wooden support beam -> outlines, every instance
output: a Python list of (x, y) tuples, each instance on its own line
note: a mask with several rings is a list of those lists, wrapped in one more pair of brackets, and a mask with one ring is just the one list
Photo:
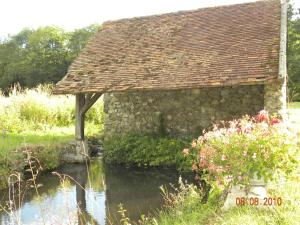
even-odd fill
[(90, 93), (85, 95), (85, 99), (89, 99), (96, 93)]
[(84, 115), (89, 109), (99, 98), (102, 94), (103, 93), (95, 93), (94, 95), (90, 96), (90, 94), (87, 95), (85, 99), (85, 102), (80, 111), (82, 115), (83, 114)]
[(84, 124), (85, 114), (89, 109), (97, 100), (102, 94), (100, 93), (96, 93), (94, 94), (76, 94), (76, 98), (75, 117), (75, 129), (76, 147), (76, 151), (81, 161), (83, 161), (86, 156), (88, 156), (88, 151), (87, 146), (85, 141), (84, 130)]
[(75, 136), (76, 140), (83, 141), (84, 139), (84, 114), (81, 113), (81, 110), (83, 106), (85, 103), (85, 95), (83, 94), (76, 94), (76, 98), (75, 113)]

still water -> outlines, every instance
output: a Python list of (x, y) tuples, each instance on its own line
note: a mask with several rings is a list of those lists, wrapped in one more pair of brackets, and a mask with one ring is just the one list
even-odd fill
[[(48, 173), (41, 174), (37, 180), (38, 187), (38, 196), (35, 189), (31, 188), (21, 193), (21, 199), (18, 194), (9, 196), (9, 190), (0, 192), (0, 200), (2, 206), (11, 203), (12, 209), (6, 208), (6, 211), (0, 210), (0, 224), (5, 225), (26, 224), (24, 225), (51, 224), (93, 224), (98, 225), (119, 224), (120, 219), (119, 204), (122, 203), (128, 217), (134, 221), (138, 220), (142, 214), (147, 215), (155, 214), (162, 206), (163, 200), (159, 187), (163, 185), (177, 184), (179, 175), (175, 170), (165, 169), (133, 169), (104, 165), (101, 160), (95, 160), (89, 166), (83, 165), (69, 165), (57, 170), (61, 177)], [(71, 177), (76, 181), (74, 181), (70, 178), (64, 179), (63, 173)]]

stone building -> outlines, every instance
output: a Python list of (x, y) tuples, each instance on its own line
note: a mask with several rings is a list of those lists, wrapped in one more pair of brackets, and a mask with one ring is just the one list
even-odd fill
[(76, 136), (77, 140), (83, 141), (84, 113), (104, 93), (105, 127), (105, 136), (133, 133), (162, 133), (174, 136), (197, 134), (203, 129), (209, 127), (214, 121), (231, 119), (246, 114), (254, 114), (263, 109), (286, 117), (286, 3), (278, 0), (269, 0), (242, 4), (215, 7), (150, 16), (134, 18), (105, 22), (99, 31), (90, 41), (70, 67), (68, 73), (56, 86), (55, 93), (60, 94), (76, 94)]

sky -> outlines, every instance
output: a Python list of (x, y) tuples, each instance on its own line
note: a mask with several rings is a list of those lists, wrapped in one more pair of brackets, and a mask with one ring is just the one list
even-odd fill
[[(0, 37), (4, 38), (9, 35), (13, 35), (25, 28), (36, 28), (40, 26), (53, 25), (58, 26), (70, 31), (79, 28), (87, 26), (94, 23), (101, 23), (108, 20), (115, 20), (117, 19), (171, 12), (221, 5), (234, 4), (255, 1), (253, 0), (0, 0)], [(300, 8), (300, 0), (292, 0), (296, 7)]]

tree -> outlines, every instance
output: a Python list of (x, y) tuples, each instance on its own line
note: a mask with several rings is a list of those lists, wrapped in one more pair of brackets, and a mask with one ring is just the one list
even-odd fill
[(70, 35), (69, 39), (68, 48), (70, 52), (70, 54), (69, 56), (71, 61), (74, 59), (85, 45), (92, 35), (93, 35), (98, 31), (99, 27), (99, 25), (95, 24), (90, 25), (90, 26), (75, 30), (75, 31), (70, 33), (69, 35)]
[(289, 3), (288, 14), (288, 35), (287, 56), (288, 76), (289, 98), (290, 101), (300, 101), (300, 19), (299, 14), (300, 10), (299, 8), (297, 13)]
[(81, 29), (78, 29), (73, 32), (67, 32), (60, 28), (51, 26), (41, 27), (35, 30), (29, 29), (25, 29), (16, 35), (0, 43), (0, 88), (5, 91), (18, 82), (23, 87), (33, 87), (39, 84), (46, 83), (56, 83), (65, 75), (70, 64), (78, 54), (80, 50), (84, 47), (88, 40), (98, 29), (98, 25), (92, 25)]

